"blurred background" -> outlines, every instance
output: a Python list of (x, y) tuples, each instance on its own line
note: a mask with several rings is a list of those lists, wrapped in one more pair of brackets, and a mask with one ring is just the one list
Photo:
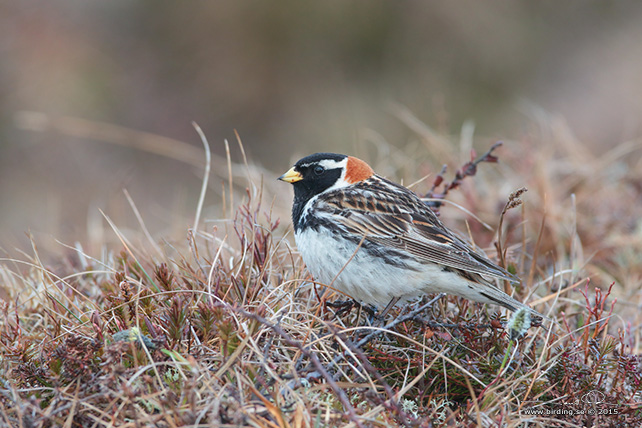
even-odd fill
[[(184, 2), (68, 0), (0, 2), (0, 248), (10, 252), (29, 248), (28, 232), (44, 247), (59, 248), (54, 240), (94, 247), (105, 239), (94, 225), (104, 224), (101, 209), (122, 228), (140, 228), (122, 190), (127, 189), (153, 235), (182, 237), (193, 220), (204, 164), (202, 145), (191, 121), (200, 124), (216, 157), (207, 206), (209, 218), (224, 215), (220, 206), (227, 138), (234, 163), (243, 160), (233, 131), (237, 130), (250, 162), (266, 169), (264, 180), (270, 183), (299, 157), (317, 151), (350, 152), (385, 166), (386, 160), (401, 156), (432, 132), (459, 141), (461, 132), (475, 135), (474, 144), (480, 153), (496, 140), (526, 140), (534, 125), (543, 120), (557, 121), (590, 151), (598, 154), (642, 134), (642, 2), (624, 1), (511, 2), (379, 1)], [(450, 161), (427, 149), (411, 151), (437, 166)], [(383, 170), (385, 174), (398, 178), (398, 170)], [(288, 206), (291, 189), (282, 186)], [(431, 170), (406, 175), (415, 179)], [(173, 147), (173, 152), (163, 154), (164, 147)]]

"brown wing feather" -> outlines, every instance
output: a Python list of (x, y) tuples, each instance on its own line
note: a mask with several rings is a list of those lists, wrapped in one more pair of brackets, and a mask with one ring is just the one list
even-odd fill
[(338, 214), (339, 223), (349, 232), (385, 246), (404, 250), (420, 260), (441, 264), (452, 268), (517, 282), (517, 278), (474, 251), (471, 247), (448, 230), (430, 209), (413, 193), (407, 189), (374, 175), (370, 180), (359, 183), (352, 188), (328, 193), (319, 208)]

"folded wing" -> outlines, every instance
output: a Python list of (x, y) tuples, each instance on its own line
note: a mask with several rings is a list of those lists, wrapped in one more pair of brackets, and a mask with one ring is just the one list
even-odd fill
[(378, 244), (405, 251), (421, 261), (437, 263), (452, 268), (515, 282), (520, 281), (516, 277), (472, 249), (472, 247), (456, 236), (445, 227), (429, 207), (414, 194), (380, 177), (375, 178), (381, 181), (376, 192), (368, 192), (358, 191), (358, 184), (353, 191), (345, 189), (333, 195), (328, 194), (319, 207), (322, 211), (327, 210), (338, 216), (339, 222), (338, 226), (357, 236)]

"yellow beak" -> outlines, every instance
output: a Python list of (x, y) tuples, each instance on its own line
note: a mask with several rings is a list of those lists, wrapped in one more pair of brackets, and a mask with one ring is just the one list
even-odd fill
[(302, 175), (299, 172), (295, 171), (295, 167), (293, 167), (277, 179), (290, 183), (294, 183), (299, 181), (303, 179)]

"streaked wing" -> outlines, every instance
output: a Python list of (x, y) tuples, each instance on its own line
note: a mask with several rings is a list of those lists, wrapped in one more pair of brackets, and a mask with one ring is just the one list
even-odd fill
[[(318, 207), (322, 211), (330, 211), (347, 232), (379, 244), (406, 251), (421, 261), (438, 263), (452, 268), (517, 282), (517, 278), (473, 250), (470, 246), (450, 232), (435, 215), (415, 194), (380, 177), (376, 177), (376, 188), (372, 191), (363, 191), (364, 183), (360, 183), (350, 190), (344, 188), (340, 191), (327, 194)], [(370, 180), (364, 184), (370, 189), (374, 185)]]

